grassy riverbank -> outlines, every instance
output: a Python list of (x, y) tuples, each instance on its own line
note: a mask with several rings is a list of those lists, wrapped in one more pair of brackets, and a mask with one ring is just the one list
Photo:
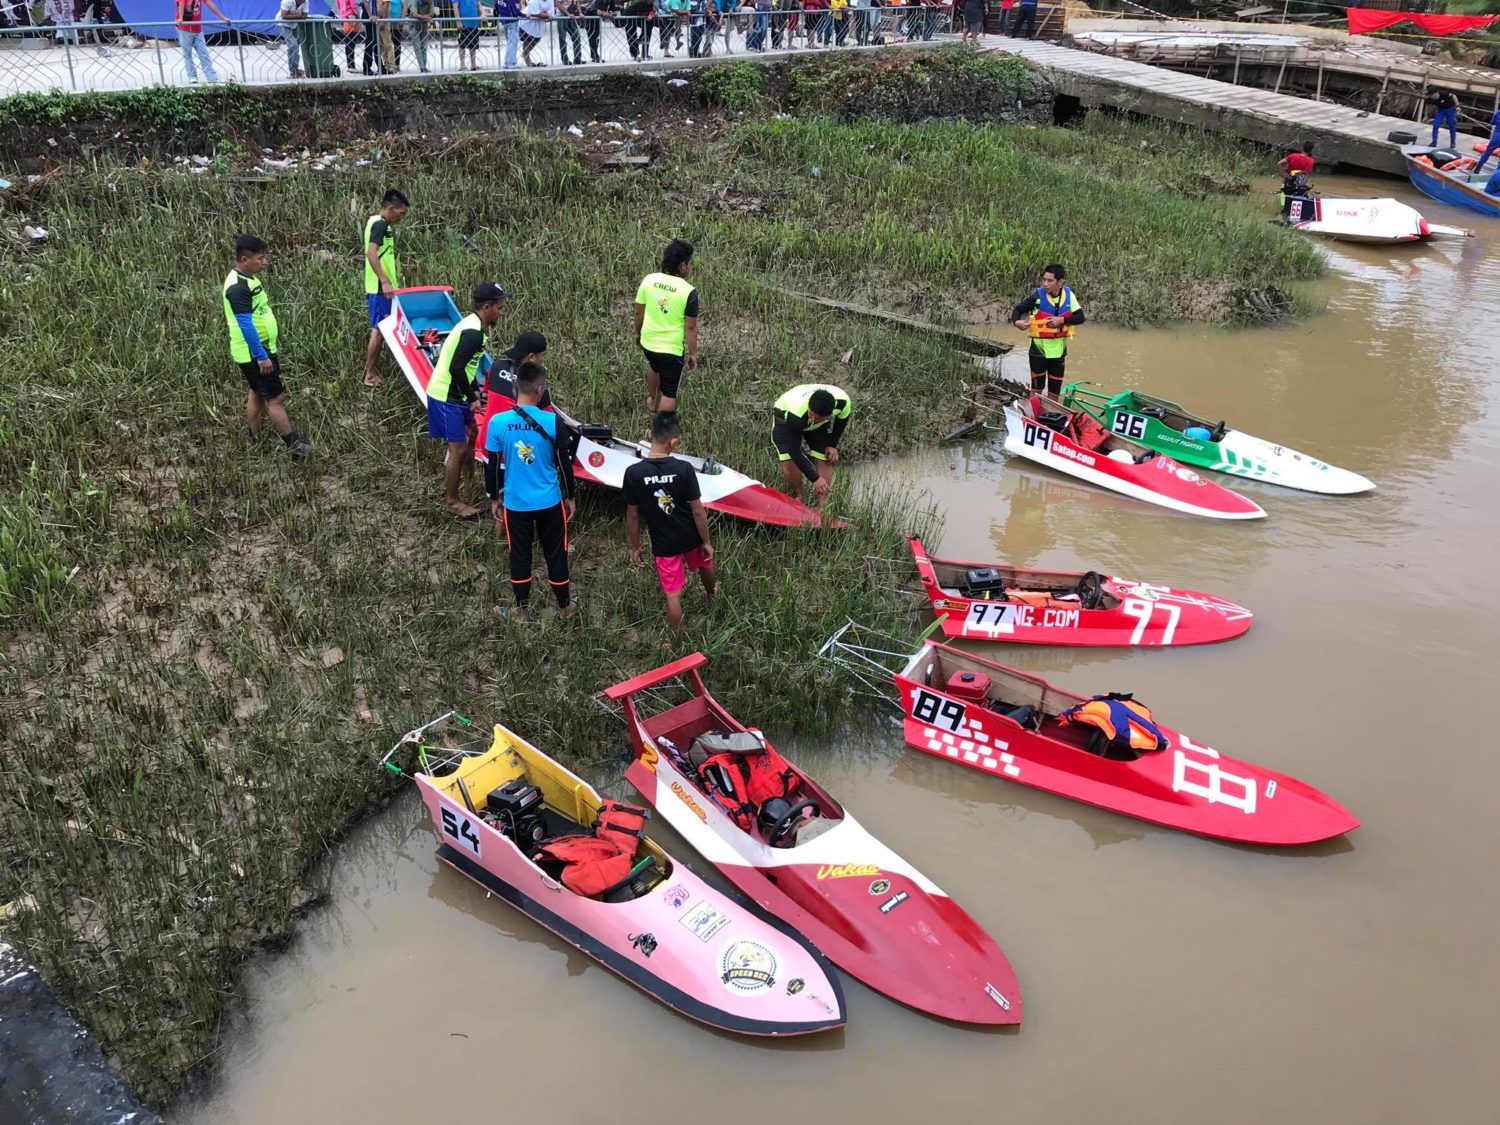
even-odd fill
[[(147, 1097), (162, 1101), (212, 1052), (217, 1023), (247, 951), (288, 931), (309, 865), (387, 789), (371, 764), (400, 731), (452, 705), (481, 720), (500, 716), (569, 764), (615, 778), (624, 752), (621, 728), (588, 697), (607, 682), (664, 658), (658, 596), (649, 573), (627, 569), (618, 497), (585, 489), (573, 539), (582, 619), (508, 627), (488, 612), (507, 592), (503, 555), (489, 527), (457, 524), (438, 512), (438, 455), (403, 384), (372, 394), (358, 386), (364, 328), (356, 268), (359, 224), (387, 183), (400, 183), (417, 205), (400, 234), (408, 281), (459, 285), (490, 275), (518, 290), (501, 330), (546, 329), (556, 392), (573, 412), (635, 433), (643, 424), (638, 354), (627, 339), (632, 289), (671, 235), (699, 243), (704, 364), (684, 391), (689, 447), (770, 479), (763, 409), (790, 382), (817, 377), (851, 388), (859, 409), (844, 450), (854, 460), (932, 440), (957, 420), (971, 364), (930, 339), (818, 312), (773, 287), (869, 296), (951, 321), (986, 303), (1008, 306), (1044, 260), (1065, 259), (1095, 314), (1127, 323), (1236, 316), (1234, 301), (1184, 305), (1184, 292), (1247, 293), (1316, 268), (1303, 246), (1198, 194), (1236, 189), (1250, 167), (1241, 149), (1192, 141), (1169, 131), (1099, 123), (1078, 132), (757, 120), (724, 131), (662, 132), (649, 170), (592, 177), (563, 137), (529, 134), (388, 140), (378, 164), (343, 174), (298, 173), (267, 183), (107, 165), (35, 184), (21, 202), (51, 235), (34, 251), (0, 250), (0, 334), (11, 375), (0, 389), (0, 598), (7, 753), (0, 763), (0, 903), (13, 903), (3, 921)], [(716, 523), (725, 599), (711, 620), (689, 598), (690, 644), (709, 652), (714, 689), (737, 711), (817, 730), (838, 699), (809, 659), (819, 639), (848, 617), (904, 629), (907, 604), (862, 580), (864, 555), (896, 556), (919, 498), (844, 494), (834, 504), (857, 523), (847, 534), (794, 534)], [(270, 442), (246, 449), (239, 414), (244, 392), (225, 354), (218, 294), (234, 230), (253, 229), (274, 242), (268, 286), (280, 316), (291, 413), (319, 455), (294, 465)]]

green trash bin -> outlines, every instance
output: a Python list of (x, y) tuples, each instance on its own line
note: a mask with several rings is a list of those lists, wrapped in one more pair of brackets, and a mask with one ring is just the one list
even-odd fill
[(328, 78), (340, 76), (342, 70), (334, 64), (334, 55), (332, 29), (334, 21), (328, 18), (311, 17), (298, 23), (297, 30), (302, 56), (302, 66), (305, 76), (312, 78)]

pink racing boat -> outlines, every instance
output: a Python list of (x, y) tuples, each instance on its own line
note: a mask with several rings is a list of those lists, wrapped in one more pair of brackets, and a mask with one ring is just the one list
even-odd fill
[[(449, 286), (399, 288), (393, 297), (391, 314), (378, 326), (396, 361), (421, 403), (426, 403), (426, 387), (444, 337), (461, 319)], [(709, 509), (746, 520), (780, 526), (820, 526), (821, 514), (790, 496), (709, 458), (699, 458), (680, 452), (675, 455), (691, 463), (697, 472), (703, 503)], [(580, 480), (620, 490), (625, 470), (648, 453), (648, 444), (616, 438), (607, 426), (586, 424), (575, 457), (575, 472)], [(488, 371), (488, 358), (481, 360), (481, 377)]]
[(845, 1005), (838, 979), (822, 957), (787, 926), (764, 917), (705, 883), (643, 833), (646, 811), (603, 800), (590, 786), (504, 727), (496, 724), (490, 749), (476, 754), (426, 745), (423, 735), (450, 715), (407, 734), (387, 756), (387, 769), (401, 772), (390, 760), (403, 746), (415, 745), (422, 770), (414, 778), (441, 840), (437, 857), (662, 1003), (709, 1026), (747, 1035), (788, 1036), (828, 1030), (845, 1024)]
[(1103, 488), (1175, 511), (1217, 519), (1240, 520), (1265, 518), (1266, 513), (1255, 502), (1202, 476), (1174, 460), (1125, 437), (1105, 430), (1087, 412), (1071, 409), (1052, 399), (1034, 394), (1004, 408), (1006, 428), (1005, 451)]
[(1097, 727), (1071, 720), (1063, 713), (1092, 701), (1058, 688), (1037, 677), (940, 643), (923, 646), (894, 677), (904, 715), (903, 734), (908, 746), (975, 770), (1172, 828), (1238, 842), (1278, 846), (1302, 845), (1342, 835), (1360, 823), (1342, 805), (1309, 784), (1262, 766), (1232, 758), (1156, 721), (1166, 745), (1156, 750), (1121, 752)]
[(908, 536), (918, 576), (946, 636), (959, 639), (1083, 646), (1177, 646), (1224, 641), (1246, 632), (1252, 623), (1252, 611), (1215, 595), (1097, 574), (1038, 570), (929, 557), (919, 538)]
[[(988, 1025), (1018, 1024), (1022, 1015), (1021, 993), (1007, 958), (981, 926), (927, 877), (864, 829), (826, 790), (780, 756), (760, 732), (741, 725), (707, 693), (698, 671), (707, 658), (694, 654), (606, 689), (605, 696), (622, 704), (636, 755), (625, 776), (679, 833), (746, 895), (816, 944), (831, 961), (871, 987), (908, 1006), (949, 1020)], [(638, 696), (649, 688), (685, 676), (691, 693), (687, 701), (648, 716), (640, 713)]]

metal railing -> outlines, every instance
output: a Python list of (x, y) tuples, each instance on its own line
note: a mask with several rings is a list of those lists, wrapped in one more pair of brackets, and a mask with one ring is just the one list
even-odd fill
[(246, 85), (418, 73), (445, 73), (605, 65), (809, 50), (839, 50), (935, 39), (953, 31), (953, 8), (936, 5), (759, 11), (747, 3), (731, 11), (634, 16), (610, 11), (593, 14), (582, 2), (573, 12), (544, 19), (498, 19), (491, 13), (470, 20), (458, 17), (347, 20), (315, 17), (296, 21), (203, 21), (201, 32), (180, 32), (173, 23), (118, 25), (88, 23), (0, 28), (0, 96), (31, 91), (103, 91), (230, 81)]

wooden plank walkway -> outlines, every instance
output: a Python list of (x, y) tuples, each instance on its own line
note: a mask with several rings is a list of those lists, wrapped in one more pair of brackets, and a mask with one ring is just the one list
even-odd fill
[[(1385, 139), (1395, 129), (1425, 135), (1428, 127), (1405, 119), (1367, 113), (1355, 109), (1173, 72), (1103, 54), (1028, 40), (1003, 39), (986, 43), (987, 50), (1019, 56), (1049, 79), (1060, 94), (1076, 97), (1086, 106), (1108, 105), (1123, 110), (1200, 127), (1291, 150), (1303, 140), (1316, 140), (1318, 159), (1401, 176), (1407, 174), (1398, 146)], [(1458, 148), (1466, 154), (1479, 136), (1460, 133)]]

